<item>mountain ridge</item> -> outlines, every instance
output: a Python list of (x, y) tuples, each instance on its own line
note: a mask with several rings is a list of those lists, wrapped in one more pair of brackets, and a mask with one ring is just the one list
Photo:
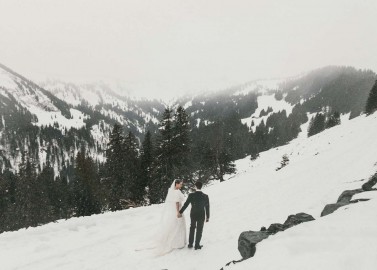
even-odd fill
[[(289, 141), (297, 136), (300, 131), (300, 126), (309, 120), (307, 116), (317, 112), (337, 111), (345, 115), (349, 113), (351, 118), (362, 113), (368, 93), (376, 77), (375, 72), (359, 70), (351, 67), (338, 67), (330, 66), (322, 68), (284, 82), (278, 80), (266, 81), (254, 81), (225, 89), (219, 92), (184, 97), (169, 105), (156, 100), (134, 100), (120, 95), (106, 84), (98, 85), (94, 84), (76, 85), (69, 83), (59, 82), (54, 87), (54, 82), (47, 82), (41, 87), (0, 63), (0, 68), (3, 72), (0, 78), (2, 123), (3, 132), (0, 140), (2, 147), (11, 155), (2, 155), (1, 167), (17, 170), (17, 162), (21, 157), (19, 149), (32, 149), (30, 154), (35, 159), (39, 159), (38, 153), (50, 145), (53, 153), (58, 152), (63, 148), (68, 149), (64, 155), (54, 159), (56, 175), (62, 168), (62, 159), (67, 161), (68, 153), (76, 153), (83, 145), (92, 157), (102, 156), (99, 160), (105, 161), (104, 151), (113, 125), (118, 122), (125, 128), (124, 132), (132, 131), (141, 143), (147, 130), (157, 137), (159, 123), (164, 109), (168, 106), (175, 108), (179, 105), (184, 105), (190, 117), (190, 122), (194, 142), (211, 140), (211, 136), (208, 132), (215, 122), (227, 122), (224, 132), (236, 131), (243, 135), (237, 139), (231, 139), (233, 158), (239, 158), (252, 152), (259, 152)], [(31, 143), (36, 134), (40, 138), (52, 135), (41, 134), (41, 130), (46, 128), (57, 131), (57, 136), (50, 142)], [(79, 139), (74, 139), (75, 143), (64, 146), (60, 141), (68, 132)], [(256, 138), (250, 140), (250, 131), (261, 134), (258, 149), (250, 149), (250, 144), (255, 143)], [(291, 106), (286, 105), (270, 109), (267, 103), (262, 101), (261, 97), (270, 97), (269, 102), (281, 103), (288, 102)], [(21, 135), (14, 138), (9, 134), (21, 129)], [(46, 162), (43, 156), (39, 163), (42, 168)], [(27, 146), (21, 137), (29, 137)], [(286, 133), (283, 129), (289, 129), (294, 132)], [(33, 130), (33, 135), (29, 134), (28, 129)], [(352, 94), (342, 95), (342, 91)], [(4, 75), (4, 71), (12, 76)]]

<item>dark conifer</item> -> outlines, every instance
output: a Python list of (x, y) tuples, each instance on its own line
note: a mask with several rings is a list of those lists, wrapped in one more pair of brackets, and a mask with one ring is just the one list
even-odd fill
[(99, 182), (97, 170), (94, 162), (91, 157), (86, 157), (83, 149), (78, 152), (76, 157), (75, 164), (74, 194), (75, 212), (77, 216), (86, 216), (98, 213), (102, 212), (101, 211), (100, 203), (98, 194), (99, 194), (98, 190)]
[(143, 197), (146, 191), (146, 188), (150, 189), (150, 185), (152, 180), (153, 167), (154, 155), (154, 148), (150, 131), (147, 131), (144, 140), (142, 144), (140, 160), (140, 178), (138, 188), (139, 186), (140, 195)]
[(42, 172), (38, 175), (37, 180), (40, 184), (41, 188), (40, 193), (42, 193), (42, 198), (43, 202), (41, 206), (44, 212), (43, 219), (41, 222), (46, 223), (60, 218), (60, 211), (59, 213), (60, 203), (58, 193), (58, 188), (54, 179), (54, 171), (49, 162), (47, 162), (47, 165), (43, 168)]
[(125, 200), (141, 201), (143, 193), (140, 189), (139, 176), (138, 178), (140, 168), (139, 163), (139, 145), (137, 140), (133, 133), (130, 131), (124, 139), (123, 143), (124, 155), (125, 164), (124, 165), (125, 169), (124, 173), (125, 185), (125, 197), (121, 199)]
[(173, 155), (174, 160), (173, 164), (174, 168), (174, 176), (181, 178), (188, 178), (190, 174), (191, 169), (191, 161), (190, 157), (191, 149), (190, 132), (190, 128), (188, 116), (186, 112), (183, 107), (179, 106), (176, 111), (175, 116), (173, 130), (173, 135), (172, 144), (174, 156)]
[(341, 122), (340, 117), (340, 113), (336, 111), (335, 112), (329, 115), (326, 121), (325, 126), (326, 129), (329, 128), (333, 127), (340, 124)]
[(235, 165), (232, 158), (230, 154), (229, 154), (223, 149), (218, 158), (217, 176), (220, 181), (220, 182), (224, 181), (224, 175), (227, 174), (231, 174), (235, 173), (236, 169), (235, 170)]
[(308, 132), (308, 137), (312, 136), (321, 132), (325, 129), (325, 120), (326, 118), (324, 114), (322, 113), (317, 113), (311, 120), (309, 125)]
[(166, 195), (168, 189), (171, 183), (174, 178), (174, 172), (173, 168), (174, 164), (174, 153), (175, 153), (172, 141), (173, 141), (174, 129), (173, 131), (174, 122), (172, 114), (172, 110), (168, 107), (164, 112), (161, 120), (159, 129), (160, 133), (157, 143), (157, 147), (156, 151), (157, 155), (155, 161), (155, 171), (151, 185), (150, 195), (151, 203), (155, 203), (163, 201)]
[(43, 214), (42, 210), (42, 206), (44, 202), (41, 191), (41, 187), (39, 181), (37, 181), (35, 165), (28, 157), (23, 156), (23, 160), (20, 166), (18, 177), (18, 182), (16, 185), (16, 193), (15, 214), (18, 220), (16, 227), (22, 227), (35, 226), (39, 225), (42, 221)]
[(223, 176), (228, 173), (232, 173), (235, 172), (235, 166), (233, 162), (233, 158), (227, 145), (231, 144), (230, 143), (231, 137), (227, 132), (224, 132), (224, 124), (221, 122), (215, 122), (213, 128), (213, 132), (218, 135), (214, 137), (212, 149), (213, 149), (214, 167), (212, 171), (215, 178), (221, 180), (219, 181), (224, 181)]
[(110, 135), (108, 146), (106, 151), (107, 161), (107, 169), (108, 179), (106, 179), (110, 184), (111, 191), (110, 192), (109, 205), (109, 209), (113, 211), (122, 209), (120, 202), (120, 199), (124, 196), (125, 192), (125, 181), (124, 177), (125, 165), (123, 143), (122, 129), (120, 125), (115, 124), (112, 131)]
[(371, 90), (368, 97), (365, 109), (365, 111), (368, 115), (373, 113), (373, 112), (377, 110), (377, 80), (376, 80), (374, 85)]

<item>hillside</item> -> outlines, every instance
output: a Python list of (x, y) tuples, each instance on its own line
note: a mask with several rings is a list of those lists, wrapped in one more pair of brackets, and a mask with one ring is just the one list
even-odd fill
[[(96, 83), (76, 84), (54, 80), (36, 84), (0, 63), (0, 168), (17, 172), (23, 153), (34, 160), (40, 172), (49, 162), (54, 169), (55, 175), (74, 177), (70, 174), (73, 158), (82, 147), (98, 163), (105, 163), (105, 152), (113, 125), (119, 122), (125, 133), (131, 131), (141, 144), (147, 131), (151, 132), (155, 141), (158, 136), (158, 126), (168, 102), (160, 100), (135, 99), (126, 95), (127, 87), (121, 84), (111, 83)], [(223, 133), (222, 138), (226, 142), (224, 151), (234, 160), (285, 144), (296, 137), (301, 131), (300, 126), (309, 120), (308, 115), (319, 112), (331, 113), (335, 111), (352, 118), (359, 115), (364, 109), (368, 94), (376, 78), (376, 74), (371, 71), (358, 70), (351, 67), (333, 67), (329, 66), (289, 80), (254, 81), (217, 91), (182, 97), (170, 103), (170, 107), (174, 109), (179, 105), (183, 106), (189, 115), (193, 152), (200, 156), (205, 156), (204, 150), (197, 147), (214, 148), (214, 134)]]
[(24, 154), (33, 160), (40, 172), (49, 162), (55, 170), (55, 176), (67, 174), (77, 152), (83, 147), (94, 160), (102, 164), (105, 160), (105, 153), (110, 133), (114, 124), (118, 123), (125, 127), (125, 132), (131, 131), (141, 140), (147, 130), (156, 131), (157, 127), (159, 114), (164, 110), (165, 106), (162, 102), (145, 100), (134, 100), (118, 94), (108, 86), (103, 84), (77, 86), (72, 84), (52, 81), (41, 86), (31, 81), (0, 63), (0, 166), (2, 170), (8, 169), (17, 172), (20, 161)]
[[(0, 234), (0, 260), (2, 269), (115, 269), (219, 269), (232, 260), (241, 259), (237, 249), (237, 240), (240, 233), (246, 230), (258, 230), (262, 226), (284, 221), (288, 215), (303, 212), (311, 214), (316, 220), (277, 234), (258, 244), (255, 257), (224, 269), (356, 269), (371, 270), (376, 268), (377, 233), (375, 227), (377, 220), (375, 213), (377, 205), (377, 196), (375, 191), (358, 194), (357, 198), (369, 198), (370, 200), (341, 208), (331, 215), (320, 218), (320, 213), (326, 204), (334, 202), (343, 190), (359, 188), (372, 175), (377, 171), (377, 140), (377, 113), (367, 117), (362, 115), (309, 138), (300, 137), (286, 145), (260, 153), (260, 157), (253, 162), (248, 158), (236, 161), (238, 173), (225, 182), (207, 186), (203, 191), (210, 196), (211, 206), (211, 221), (205, 225), (202, 243), (204, 247), (200, 252), (187, 249), (176, 250), (162, 257), (153, 256), (153, 250), (134, 251), (155, 234), (159, 221), (160, 205), (156, 205), (82, 218), (75, 218), (39, 227)], [(288, 155), (289, 165), (277, 171), (283, 156)]]

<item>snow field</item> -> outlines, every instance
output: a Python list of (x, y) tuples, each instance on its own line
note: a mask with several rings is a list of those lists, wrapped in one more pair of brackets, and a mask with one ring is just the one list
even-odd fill
[[(25, 229), (15, 232), (4, 233), (0, 235), (0, 259), (3, 269), (25, 269), (32, 270), (55, 269), (178, 269), (183, 270), (200, 269), (221, 269), (227, 262), (241, 258), (237, 248), (239, 234), (246, 230), (259, 230), (261, 226), (268, 226), (272, 223), (283, 223), (288, 215), (304, 212), (313, 216), (317, 220), (302, 224), (270, 237), (257, 245), (255, 257), (224, 269), (330, 269), (334, 270), (355, 269), (371, 270), (377, 267), (375, 252), (377, 248), (376, 214), (377, 200), (377, 193), (371, 192), (358, 194), (355, 198), (370, 198), (370, 201), (349, 205), (341, 208), (331, 215), (320, 218), (320, 213), (326, 204), (334, 203), (344, 190), (359, 188), (373, 174), (377, 171), (377, 113), (368, 117), (361, 116), (309, 138), (300, 137), (287, 145), (261, 153), (257, 160), (252, 161), (247, 158), (237, 161), (237, 175), (229, 177), (228, 181), (221, 183), (217, 182), (202, 190), (210, 196), (211, 214), (210, 222), (205, 224), (202, 243), (204, 247), (199, 251), (185, 249), (175, 250), (164, 256), (155, 256), (153, 250), (134, 251), (144, 242), (154, 237), (159, 221), (161, 206), (157, 205), (104, 214), (61, 221), (36, 228)], [(276, 172), (285, 153), (289, 159), (289, 164)], [(189, 224), (189, 209), (184, 213)]]

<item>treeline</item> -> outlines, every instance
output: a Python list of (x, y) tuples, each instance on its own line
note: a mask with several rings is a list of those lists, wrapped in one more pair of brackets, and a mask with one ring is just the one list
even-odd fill
[[(183, 107), (179, 106), (176, 110), (166, 108), (161, 118), (157, 131), (147, 131), (142, 142), (130, 131), (118, 124), (113, 125), (106, 151), (107, 161), (103, 164), (99, 164), (92, 159), (87, 147), (82, 147), (75, 157), (71, 157), (69, 162), (63, 161), (59, 178), (54, 176), (54, 170), (50, 161), (55, 156), (59, 156), (53, 148), (46, 148), (46, 164), (39, 169), (40, 161), (29, 156), (31, 149), (38, 148), (29, 146), (29, 152), (25, 152), (18, 173), (14, 174), (7, 170), (2, 173), (0, 183), (1, 199), (0, 203), (1, 217), (0, 231), (8, 231), (30, 226), (35, 226), (60, 219), (87, 215), (162, 202), (171, 183), (177, 178), (184, 179), (188, 188), (198, 179), (205, 183), (211, 180), (224, 181), (224, 175), (234, 173), (235, 167), (233, 161), (251, 154), (256, 157), (259, 152), (287, 142), (299, 133), (299, 122), (304, 121), (306, 114), (297, 107), (289, 117), (285, 111), (270, 116), (266, 122), (258, 126), (254, 131), (241, 122), (238, 111), (230, 111), (212, 122), (201, 122), (197, 124), (197, 119), (191, 119)], [(65, 136), (50, 134), (56, 129), (52, 128), (43, 129), (48, 136), (39, 136), (40, 141), (47, 141), (50, 136), (54, 137), (59, 136), (56, 141), (62, 143), (60, 151), (65, 150), (64, 146), (75, 143), (66, 141), (78, 136), (79, 133), (71, 134), (67, 131)]]
[(331, 112), (323, 113), (321, 112), (316, 114), (310, 121), (308, 129), (308, 137), (312, 136), (321, 132), (324, 130), (341, 124), (340, 113), (336, 111), (332, 113)]
[(100, 182), (98, 171), (98, 167), (91, 158), (85, 156), (84, 152), (79, 151), (75, 159), (74, 177), (68, 180), (67, 176), (59, 177), (55, 177), (53, 169), (48, 162), (39, 174), (37, 173), (36, 164), (30, 159), (24, 156), (20, 165), (19, 172), (15, 174), (6, 169), (0, 176), (0, 232), (7, 231), (11, 231), (32, 226), (36, 226), (61, 219), (65, 219), (76, 216), (88, 215), (99, 213), (103, 210), (101, 206), (105, 191)]
[(368, 115), (371, 114), (377, 110), (377, 80), (376, 80), (368, 96), (367, 103), (366, 101), (365, 111)]
[(152, 134), (148, 130), (140, 147), (138, 140), (131, 131), (124, 134), (121, 125), (115, 124), (112, 131), (106, 152), (107, 160), (105, 164), (97, 164), (87, 153), (84, 147), (76, 155), (72, 163), (65, 166), (59, 177), (54, 177), (54, 171), (49, 161), (39, 173), (37, 167), (39, 163), (27, 156), (27, 152), (23, 154), (18, 173), (12, 173), (7, 169), (0, 176), (0, 232), (9, 231), (31, 226), (36, 226), (60, 219), (66, 219), (72, 217), (92, 215), (106, 211), (114, 211), (136, 206), (162, 202), (166, 195), (167, 190), (175, 178), (185, 179), (188, 186), (197, 179), (205, 180), (204, 177), (218, 178), (226, 173), (234, 172), (234, 165), (231, 158), (219, 150), (212, 155), (211, 167), (201, 169), (202, 174), (198, 175), (195, 168), (199, 164), (195, 161), (188, 115), (182, 107), (178, 107), (174, 113), (171, 108), (166, 108), (160, 123), (158, 133)]
[(279, 86), (286, 95), (285, 100), (293, 105), (301, 102), (306, 111), (310, 113), (315, 113), (319, 112), (324, 108), (329, 107), (334, 111), (344, 114), (350, 113), (350, 119), (358, 116), (365, 111), (365, 105), (371, 88), (377, 78), (375, 73), (370, 70), (359, 70), (352, 67), (347, 67), (330, 66), (317, 69), (298, 79), (294, 79)]
[[(288, 116), (285, 110), (274, 114), (270, 108), (261, 112), (260, 117), (269, 116), (257, 126), (249, 127), (240, 120), (255, 112), (257, 95), (250, 94), (230, 99), (225, 96), (208, 99), (206, 103), (195, 100), (188, 113), (181, 105), (177, 109), (165, 108), (157, 128), (151, 125), (141, 137), (136, 136), (132, 129), (114, 122), (107, 147), (103, 147), (90, 136), (90, 130), (85, 128), (60, 131), (53, 127), (36, 127), (31, 124), (35, 117), (25, 110), (18, 108), (13, 100), (4, 100), (9, 106), (5, 106), (0, 126), (3, 130), (2, 144), (10, 144), (9, 149), (15, 152), (26, 150), (20, 142), (27, 141), (27, 152), (23, 152), (18, 172), (14, 173), (5, 168), (0, 175), (0, 232), (9, 231), (31, 226), (36, 226), (60, 219), (94, 214), (162, 202), (171, 183), (177, 178), (184, 179), (186, 188), (199, 179), (205, 183), (211, 180), (224, 181), (224, 175), (235, 172), (234, 160), (250, 155), (254, 159), (262, 151), (285, 144), (297, 136), (300, 131), (300, 125), (308, 121), (306, 103), (295, 105)], [(308, 131), (308, 137), (328, 128), (340, 124), (340, 113), (327, 105), (328, 113), (319, 112), (311, 119)], [(365, 112), (371, 115), (377, 108), (377, 81), (370, 91), (365, 107)], [(106, 163), (99, 163), (91, 158), (93, 146), (100, 151), (106, 151)], [(54, 174), (54, 164), (61, 164), (61, 171), (58, 177)], [(70, 153), (69, 160), (54, 162), (56, 158)], [(0, 151), (1, 162), (7, 167), (6, 155)], [(46, 162), (42, 167), (39, 157), (43, 150)], [(81, 145), (80, 150), (74, 156), (76, 145)], [(10, 114), (19, 118), (11, 122)]]
[[(330, 112), (320, 112), (316, 113), (314, 117), (310, 120), (308, 131), (308, 137), (312, 136), (321, 132), (324, 130), (335, 126), (341, 124), (340, 115), (339, 111)], [(377, 109), (377, 79), (374, 84), (369, 93), (365, 106), (364, 112), (368, 115), (374, 113)]]

